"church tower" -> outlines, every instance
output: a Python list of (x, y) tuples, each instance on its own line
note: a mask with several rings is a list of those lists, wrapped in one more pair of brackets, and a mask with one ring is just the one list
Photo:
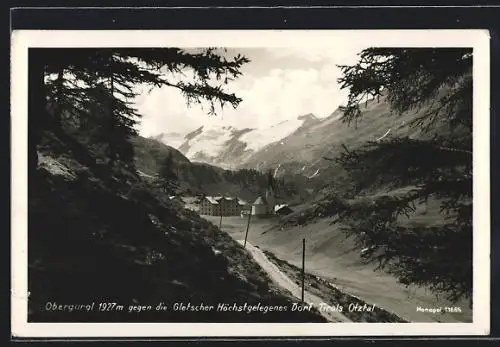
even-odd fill
[(266, 196), (265, 196), (268, 206), (268, 210), (270, 214), (274, 214), (274, 211), (276, 203), (275, 192), (274, 188), (275, 184), (274, 177), (271, 170), (270, 172), (269, 170), (268, 177), (268, 186), (266, 192)]
[(266, 199), (268, 206), (268, 210), (270, 214), (273, 214), (274, 212), (275, 207), (276, 203), (273, 187), (268, 187), (268, 188), (266, 191)]

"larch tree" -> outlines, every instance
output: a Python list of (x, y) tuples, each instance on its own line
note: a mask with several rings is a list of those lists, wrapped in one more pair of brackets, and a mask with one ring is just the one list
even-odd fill
[[(378, 263), (379, 267), (397, 276), (402, 283), (427, 287), (453, 301), (471, 297), (472, 289), (472, 50), (459, 48), (372, 48), (361, 51), (358, 63), (351, 66), (340, 66), (343, 76), (338, 80), (342, 88), (349, 89), (348, 101), (343, 110), (343, 122), (359, 122), (363, 116), (363, 105), (367, 100), (383, 98), (390, 104), (390, 113), (381, 116), (403, 117), (412, 132), (413, 136), (392, 136), (369, 142), (357, 148), (350, 148), (346, 145), (336, 160), (348, 173), (358, 193), (367, 189), (388, 188), (388, 193), (373, 198), (367, 203), (346, 204), (339, 215), (346, 232), (364, 246), (367, 260)], [(429, 198), (440, 203), (440, 223), (400, 223), (402, 217), (414, 215), (419, 204), (426, 203)], [(391, 193), (395, 188), (408, 187), (400, 194)]]
[(238, 55), (229, 57), (221, 49), (209, 48), (190, 50), (174, 48), (71, 48), (55, 49), (29, 49), (29, 142), (28, 149), (29, 171), (34, 172), (38, 163), (37, 150), (45, 131), (49, 131), (62, 136), (69, 133), (65, 129), (77, 127), (79, 133), (87, 131), (86, 139), (90, 145), (105, 144), (106, 155), (109, 159), (108, 164), (113, 165), (118, 161), (131, 164), (133, 156), (133, 146), (127, 143), (128, 138), (136, 134), (135, 126), (140, 119), (140, 115), (133, 102), (139, 91), (138, 87), (160, 88), (166, 86), (179, 90), (185, 98), (188, 104), (208, 104), (207, 114), (215, 114), (217, 107), (223, 107), (228, 104), (235, 107), (241, 102), (240, 98), (224, 89), (228, 82), (239, 77), (242, 65), (249, 62), (248, 58)]

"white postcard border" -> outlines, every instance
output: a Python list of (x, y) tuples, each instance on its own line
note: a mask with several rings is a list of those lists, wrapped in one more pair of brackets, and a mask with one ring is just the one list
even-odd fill
[[(489, 333), (490, 305), (490, 108), (489, 35), (488, 30), (468, 30), (214, 30), (105, 30), (101, 31), (83, 30), (17, 30), (12, 32), (11, 55), (11, 207), (11, 265), (12, 290), (11, 311), (12, 335), (16, 337), (202, 337), (273, 336), (347, 336), (484, 335)], [(474, 103), (473, 108), (473, 220), (474, 224), (473, 243), (473, 323), (243, 323), (27, 323), (27, 137), (28, 47), (169, 47), (297, 47), (303, 49), (310, 47), (334, 47), (343, 43), (354, 43), (364, 47), (372, 46), (399, 47), (472, 47), (474, 51), (473, 68)]]

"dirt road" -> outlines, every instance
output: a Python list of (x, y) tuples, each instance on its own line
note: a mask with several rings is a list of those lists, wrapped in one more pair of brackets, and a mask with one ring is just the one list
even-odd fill
[[(301, 267), (302, 253), (302, 240), (304, 236), (308, 241), (306, 245), (306, 269), (308, 273), (322, 278), (332, 283), (344, 293), (361, 299), (368, 304), (374, 304), (378, 307), (389, 312), (393, 312), (406, 321), (423, 323), (440, 322), (453, 323), (472, 322), (472, 311), (466, 302), (451, 303), (441, 296), (439, 297), (427, 289), (413, 286), (407, 287), (402, 284), (393, 276), (381, 271), (375, 271), (372, 265), (360, 262), (359, 250), (354, 249), (351, 241), (339, 229), (333, 228), (328, 220), (322, 220), (311, 225), (301, 226), (280, 230), (270, 229), (276, 221), (268, 219), (252, 219), (247, 241), (265, 251), (269, 251), (277, 257), (297, 267)], [(238, 217), (224, 217), (222, 224), (222, 231), (227, 233), (237, 241), (245, 237), (247, 219)], [(420, 311), (416, 308), (455, 307), (460, 307), (461, 312), (451, 313), (444, 312), (440, 314)], [(218, 226), (221, 218), (214, 216), (202, 216)]]
[[(254, 246), (247, 241), (246, 248), (255, 260), (266, 272), (274, 282), (291, 292), (296, 298), (301, 299), (301, 288), (291, 279), (285, 274), (273, 263), (272, 263), (260, 249)], [(340, 312), (332, 311), (320, 310), (320, 312), (329, 322), (349, 322), (351, 321)], [(311, 304), (319, 310), (320, 304), (324, 303), (324, 300), (315, 295), (305, 291), (304, 296), (304, 301), (309, 304)], [(238, 240), (239, 244), (244, 244), (244, 240)]]

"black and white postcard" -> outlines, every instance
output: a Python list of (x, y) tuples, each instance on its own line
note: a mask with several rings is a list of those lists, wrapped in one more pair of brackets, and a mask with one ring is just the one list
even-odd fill
[(155, 337), (481, 335), (489, 333), (490, 233), (489, 196), (489, 35), (483, 30), (433, 30), (153, 31), (19, 31), (12, 33), (12, 334), (21, 337)]

